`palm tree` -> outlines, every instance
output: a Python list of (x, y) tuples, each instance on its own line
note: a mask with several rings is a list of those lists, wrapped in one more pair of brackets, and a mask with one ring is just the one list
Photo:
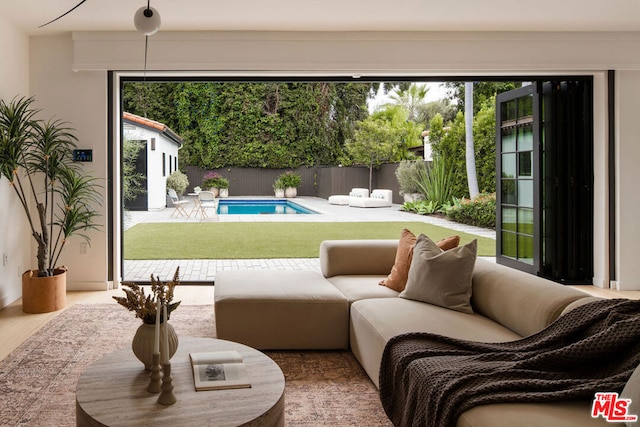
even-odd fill
[(466, 165), (469, 192), (471, 198), (475, 198), (479, 193), (476, 169), (473, 133), (473, 82), (465, 82), (465, 117)]
[(423, 109), (427, 103), (425, 99), (429, 91), (429, 88), (422, 84), (412, 83), (407, 90), (395, 90), (389, 94), (390, 102), (383, 104), (380, 108), (386, 108), (390, 106), (398, 106), (406, 110), (408, 114), (408, 120), (414, 122), (418, 122)]

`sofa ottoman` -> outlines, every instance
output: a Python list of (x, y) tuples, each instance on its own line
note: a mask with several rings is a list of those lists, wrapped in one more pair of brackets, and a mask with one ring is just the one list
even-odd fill
[(224, 271), (217, 274), (214, 290), (214, 304), (216, 327), (216, 337), (242, 343), (258, 349), (315, 349), (347, 349), (349, 345), (349, 304), (347, 298), (324, 278), (322, 274), (312, 271)]

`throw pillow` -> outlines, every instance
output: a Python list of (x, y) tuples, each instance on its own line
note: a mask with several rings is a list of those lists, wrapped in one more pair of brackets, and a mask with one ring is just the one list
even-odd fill
[[(387, 278), (379, 282), (379, 285), (388, 287), (398, 292), (402, 292), (405, 288), (408, 276), (410, 266), (416, 241), (416, 237), (409, 229), (403, 229), (401, 234), (394, 264), (390, 273)], [(448, 250), (458, 246), (460, 240), (460, 236), (450, 236), (435, 243), (443, 250)]]
[(393, 267), (390, 273), (386, 279), (382, 280), (379, 284), (400, 292), (404, 290), (407, 280), (409, 269), (411, 263), (414, 246), (416, 243), (416, 237), (412, 232), (407, 229), (403, 229), (400, 238)]
[(459, 236), (451, 236), (437, 242), (438, 247), (444, 251), (446, 251), (450, 249), (452, 249), (459, 246), (460, 238)]
[(417, 239), (405, 289), (399, 296), (405, 298), (424, 302), (467, 313), (473, 313), (470, 302), (471, 294), (471, 280), (477, 252), (477, 239), (466, 245), (443, 251), (430, 239), (422, 233)]

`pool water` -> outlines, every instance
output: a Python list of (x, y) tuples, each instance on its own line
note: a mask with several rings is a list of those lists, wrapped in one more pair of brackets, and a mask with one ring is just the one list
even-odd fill
[(233, 215), (242, 214), (315, 214), (318, 213), (308, 209), (288, 200), (261, 200), (219, 199), (218, 214), (229, 214)]

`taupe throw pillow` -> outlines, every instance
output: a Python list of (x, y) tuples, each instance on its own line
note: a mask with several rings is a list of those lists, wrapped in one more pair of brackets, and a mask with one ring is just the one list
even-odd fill
[(443, 251), (433, 241), (422, 233), (417, 239), (405, 289), (399, 296), (405, 298), (424, 302), (467, 313), (473, 313), (470, 303), (471, 293), (471, 280), (477, 252), (477, 239), (466, 245)]

